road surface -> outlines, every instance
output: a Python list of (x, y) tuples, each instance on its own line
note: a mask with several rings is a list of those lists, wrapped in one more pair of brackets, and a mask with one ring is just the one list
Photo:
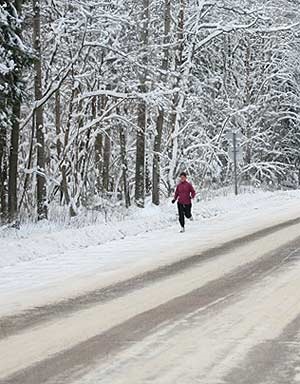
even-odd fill
[(184, 384), (196, 383), (211, 384), (223, 383), (232, 384), (291, 384), (300, 382), (300, 219), (295, 219), (235, 240), (173, 263), (72, 299), (46, 305), (0, 318), (0, 384), (123, 384), (127, 383)]

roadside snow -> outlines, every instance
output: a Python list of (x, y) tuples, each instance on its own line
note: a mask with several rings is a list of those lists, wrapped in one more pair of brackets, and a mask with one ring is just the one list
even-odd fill
[[(0, 341), (0, 356), (3, 356), (0, 369), (0, 379), (33, 365), (36, 361), (43, 360), (61, 351), (91, 339), (96, 336), (139, 315), (168, 303), (183, 295), (187, 295), (211, 282), (222, 278), (226, 274), (234, 271), (238, 265), (243, 265), (254, 262), (261, 258), (263, 254), (271, 252), (288, 243), (298, 236), (300, 229), (300, 224), (295, 224), (251, 242), (246, 243), (230, 251), (220, 259), (212, 259), (195, 266), (190, 270), (169, 276), (162, 280), (153, 282), (123, 296), (79, 310), (63, 318), (50, 319), (30, 329), (25, 329)], [(279, 276), (268, 276), (268, 281), (264, 275), (264, 289), (279, 300), (276, 304), (281, 306), (281, 311), (285, 314), (278, 325), (282, 326), (289, 318), (286, 309), (282, 309), (293, 305), (294, 312), (291, 316), (299, 312), (300, 304), (298, 298), (293, 294), (300, 286), (298, 277), (300, 268), (300, 263), (289, 268), (293, 273), (285, 277), (286, 271)], [(263, 311), (256, 305), (261, 293), (261, 289), (252, 295), (250, 304), (262, 315), (272, 314), (274, 326), (277, 325), (278, 310), (274, 313), (274, 307), (269, 311)], [(236, 326), (231, 329), (234, 319), (240, 325), (241, 313), (228, 311), (231, 320), (226, 323), (226, 335), (235, 335)], [(226, 296), (220, 297), (215, 301), (203, 306), (198, 302), (200, 306), (196, 313), (205, 312), (234, 294), (227, 292)], [(252, 313), (249, 303), (243, 306), (246, 319), (249, 317), (251, 327), (258, 322), (248, 313)], [(286, 281), (292, 285), (288, 291), (286, 286), (282, 291), (287, 294), (290, 300), (289, 304), (283, 294), (279, 295), (280, 290)], [(244, 326), (239, 330), (249, 333), (249, 322), (244, 321)], [(222, 323), (218, 321), (209, 336), (214, 335)], [(275, 280), (277, 289), (270, 288), (270, 280)], [(214, 323), (216, 317), (210, 317), (210, 326)], [(149, 380), (132, 380), (127, 382), (146, 382)], [(212, 341), (219, 346), (224, 346), (217, 340)], [(244, 345), (248, 342), (247, 337), (242, 338)], [(201, 341), (205, 340), (207, 336), (201, 334)], [(189, 316), (194, 317), (192, 312), (183, 320), (188, 320)], [(116, 379), (107, 382), (117, 383)], [(162, 361), (164, 354), (158, 359)], [(222, 314), (217, 315), (222, 320)], [(235, 350), (230, 352), (235, 356)], [(177, 308), (180, 312), (180, 303)], [(213, 349), (211, 355), (214, 359)], [(236, 293), (241, 292), (238, 288)], [(222, 335), (225, 342), (226, 337)], [(153, 366), (151, 371), (155, 371)]]
[[(148, 203), (145, 209), (132, 209), (127, 217), (120, 221), (115, 221), (113, 217), (106, 223), (95, 225), (84, 226), (80, 228), (64, 228), (52, 223), (29, 224), (22, 226), (20, 230), (12, 229), (7, 229), (0, 231), (0, 267), (13, 266), (19, 263), (52, 257), (56, 258), (71, 250), (85, 249), (92, 246), (98, 246), (113, 241), (127, 238), (149, 232), (174, 226), (176, 219), (176, 207), (169, 203), (164, 203), (160, 208)], [(300, 203), (300, 190), (291, 192), (278, 192), (274, 193), (262, 192), (241, 195), (237, 197), (231, 195), (217, 198), (213, 200), (197, 202), (194, 206), (194, 215), (201, 223), (215, 217), (224, 218), (229, 215), (240, 216), (240, 214), (248, 215), (251, 211), (269, 207), (275, 212), (284, 210), (286, 204), (290, 210), (295, 203), (295, 210)], [(284, 204), (281, 210), (278, 205)]]
[(248, 193), (236, 197), (232, 195), (195, 203), (194, 210), (195, 221), (187, 224), (187, 232), (183, 235), (178, 233), (178, 225), (176, 221), (176, 207), (167, 202), (160, 207), (149, 205), (143, 210), (132, 210), (124, 221), (99, 224), (78, 229), (74, 228), (55, 230), (50, 226), (38, 227), (36, 233), (30, 228), (26, 227), (15, 233), (7, 233), (5, 237), (0, 238), (0, 312), (5, 312), (21, 310), (28, 306), (37, 305), (63, 297), (70, 296), (123, 279), (144, 271), (199, 252), (211, 247), (241, 236), (295, 217), (300, 217), (300, 191), (279, 192), (266, 192)]

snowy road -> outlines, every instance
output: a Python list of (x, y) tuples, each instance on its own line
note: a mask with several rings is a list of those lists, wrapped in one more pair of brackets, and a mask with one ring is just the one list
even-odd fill
[(265, 384), (290, 384), (300, 382), (300, 220), (296, 219), (238, 239), (174, 263), (84, 295), (79, 297), (33, 309), (25, 313), (0, 318), (0, 384), (6, 384), (69, 384), (173, 383), (188, 384), (192, 383)]

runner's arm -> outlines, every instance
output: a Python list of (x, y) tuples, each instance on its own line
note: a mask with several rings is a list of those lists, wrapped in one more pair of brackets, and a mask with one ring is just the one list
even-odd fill
[(175, 192), (173, 201), (175, 202), (178, 198), (179, 196), (179, 189), (177, 185)]
[(196, 193), (192, 184), (190, 184), (190, 191), (192, 199), (194, 199), (194, 198), (196, 195)]

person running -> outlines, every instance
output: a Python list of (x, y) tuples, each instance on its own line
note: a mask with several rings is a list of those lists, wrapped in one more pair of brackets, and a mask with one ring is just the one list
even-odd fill
[(181, 172), (180, 177), (180, 181), (176, 189), (174, 197), (172, 201), (173, 205), (177, 201), (179, 217), (179, 221), (181, 226), (180, 232), (185, 232), (185, 217), (193, 221), (191, 210), (192, 206), (191, 200), (195, 197), (196, 193), (191, 183), (187, 181), (187, 175), (185, 172)]

